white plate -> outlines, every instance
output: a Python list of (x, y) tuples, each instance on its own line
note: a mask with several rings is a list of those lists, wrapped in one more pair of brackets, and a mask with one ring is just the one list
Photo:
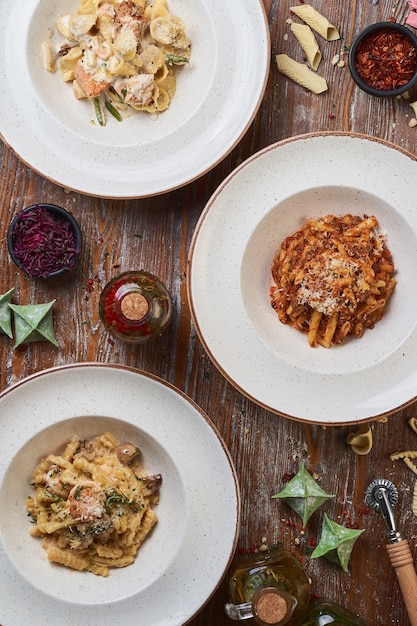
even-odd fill
[[(369, 137), (339, 133), (302, 136), (270, 146), (246, 161), (228, 177), (210, 199), (197, 225), (189, 254), (188, 288), (193, 317), (200, 337), (213, 361), (232, 384), (257, 403), (276, 413), (309, 422), (335, 424), (357, 422), (388, 413), (417, 397), (417, 290), (415, 286), (415, 269), (417, 265), (417, 218), (416, 195), (417, 165), (414, 157), (390, 145)], [(363, 337), (329, 349), (309, 348), (306, 336), (279, 321), (269, 302), (270, 270), (272, 260), (282, 240), (304, 224), (307, 218), (332, 213), (339, 215), (350, 212), (356, 214), (375, 214), (382, 230), (386, 232), (396, 268), (397, 286), (383, 319)]]
[(155, 120), (144, 114), (133, 115), (121, 123), (110, 117), (105, 128), (91, 122), (95, 118), (91, 102), (74, 100), (71, 85), (63, 83), (58, 73), (53, 74), (43, 69), (40, 57), (41, 42), (47, 38), (48, 26), (56, 30), (56, 20), (62, 15), (74, 11), (80, 0), (2, 0), (2, 17), (0, 21), (0, 89), (4, 96), (4, 103), (0, 110), (0, 133), (21, 159), (49, 179), (65, 187), (95, 196), (125, 198), (142, 197), (166, 192), (189, 183), (214, 167), (236, 144), (248, 128), (259, 106), (265, 89), (270, 60), (269, 30), (262, 2), (257, 0), (168, 0), (170, 11), (185, 20), (192, 45), (191, 63), (179, 72), (176, 95), (169, 109)]
[[(2, 626), (58, 624), (62, 626), (130, 625), (147, 626), (163, 626), (185, 624), (196, 614), (216, 589), (232, 558), (236, 545), (240, 514), (240, 496), (233, 464), (222, 440), (210, 421), (190, 399), (165, 382), (148, 374), (127, 368), (94, 364), (61, 367), (35, 374), (2, 393), (0, 397), (0, 472), (2, 505), (0, 515), (0, 569), (3, 575), (0, 590), (0, 617)], [(31, 474), (37, 461), (76, 433), (85, 438), (99, 434), (108, 428), (123, 441), (130, 440), (142, 449), (145, 468), (151, 473), (161, 473), (163, 478), (157, 512), (158, 524), (141, 547), (135, 562), (129, 567), (111, 571), (107, 578), (74, 571), (49, 563), (39, 541), (29, 536), (30, 521), (25, 512), (25, 500), (30, 491)], [(19, 474), (19, 479), (11, 480), (10, 473)]]

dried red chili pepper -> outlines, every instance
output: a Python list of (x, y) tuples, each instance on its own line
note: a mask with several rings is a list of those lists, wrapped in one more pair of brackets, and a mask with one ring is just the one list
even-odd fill
[(370, 87), (380, 90), (392, 90), (406, 85), (412, 77), (416, 69), (416, 50), (411, 40), (401, 33), (387, 29), (382, 29), (371, 34), (358, 45), (355, 57), (355, 65), (359, 75)]

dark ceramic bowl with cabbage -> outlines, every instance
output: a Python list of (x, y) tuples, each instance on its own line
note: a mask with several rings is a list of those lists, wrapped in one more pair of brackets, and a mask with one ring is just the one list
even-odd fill
[(52, 204), (40, 203), (26, 208), (16, 215), (10, 224), (7, 235), (7, 244), (10, 255), (15, 264), (26, 274), (32, 278), (47, 278), (59, 276), (71, 269), (75, 264), (81, 252), (82, 236), (80, 228), (74, 217), (63, 208)]

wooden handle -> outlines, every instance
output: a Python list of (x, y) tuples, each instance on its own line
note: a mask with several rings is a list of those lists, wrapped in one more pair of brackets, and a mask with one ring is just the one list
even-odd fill
[(408, 542), (405, 539), (397, 543), (387, 545), (387, 549), (391, 563), (396, 572), (399, 583), (410, 621), (411, 626), (417, 626), (417, 574), (413, 563), (413, 559)]

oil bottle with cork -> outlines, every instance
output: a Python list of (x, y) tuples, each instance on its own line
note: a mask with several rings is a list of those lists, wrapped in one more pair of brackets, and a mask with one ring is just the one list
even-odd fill
[(229, 584), (229, 593), (230, 601), (225, 607), (226, 614), (233, 620), (244, 620), (252, 618), (251, 622), (262, 626), (269, 625), (282, 626), (302, 616), (307, 609), (310, 599), (310, 582), (303, 568), (295, 555), (283, 549), (277, 549), (262, 555), (255, 555), (239, 562), (231, 572)]
[(229, 596), (230, 602), (225, 605), (225, 612), (229, 618), (236, 621), (247, 620), (247, 624), (256, 624), (264, 626), (320, 626), (331, 624), (335, 626), (367, 626), (363, 620), (338, 604), (324, 598), (312, 598), (310, 582), (302, 566), (296, 556), (284, 549), (276, 549), (262, 556), (258, 554), (243, 560), (232, 569), (229, 582)]
[(156, 338), (163, 333), (171, 321), (172, 313), (172, 303), (170, 295), (165, 286), (158, 278), (149, 272), (143, 270), (124, 272), (110, 280), (106, 285), (100, 295), (99, 304), (99, 315), (106, 329), (116, 338), (129, 343), (143, 343)]

